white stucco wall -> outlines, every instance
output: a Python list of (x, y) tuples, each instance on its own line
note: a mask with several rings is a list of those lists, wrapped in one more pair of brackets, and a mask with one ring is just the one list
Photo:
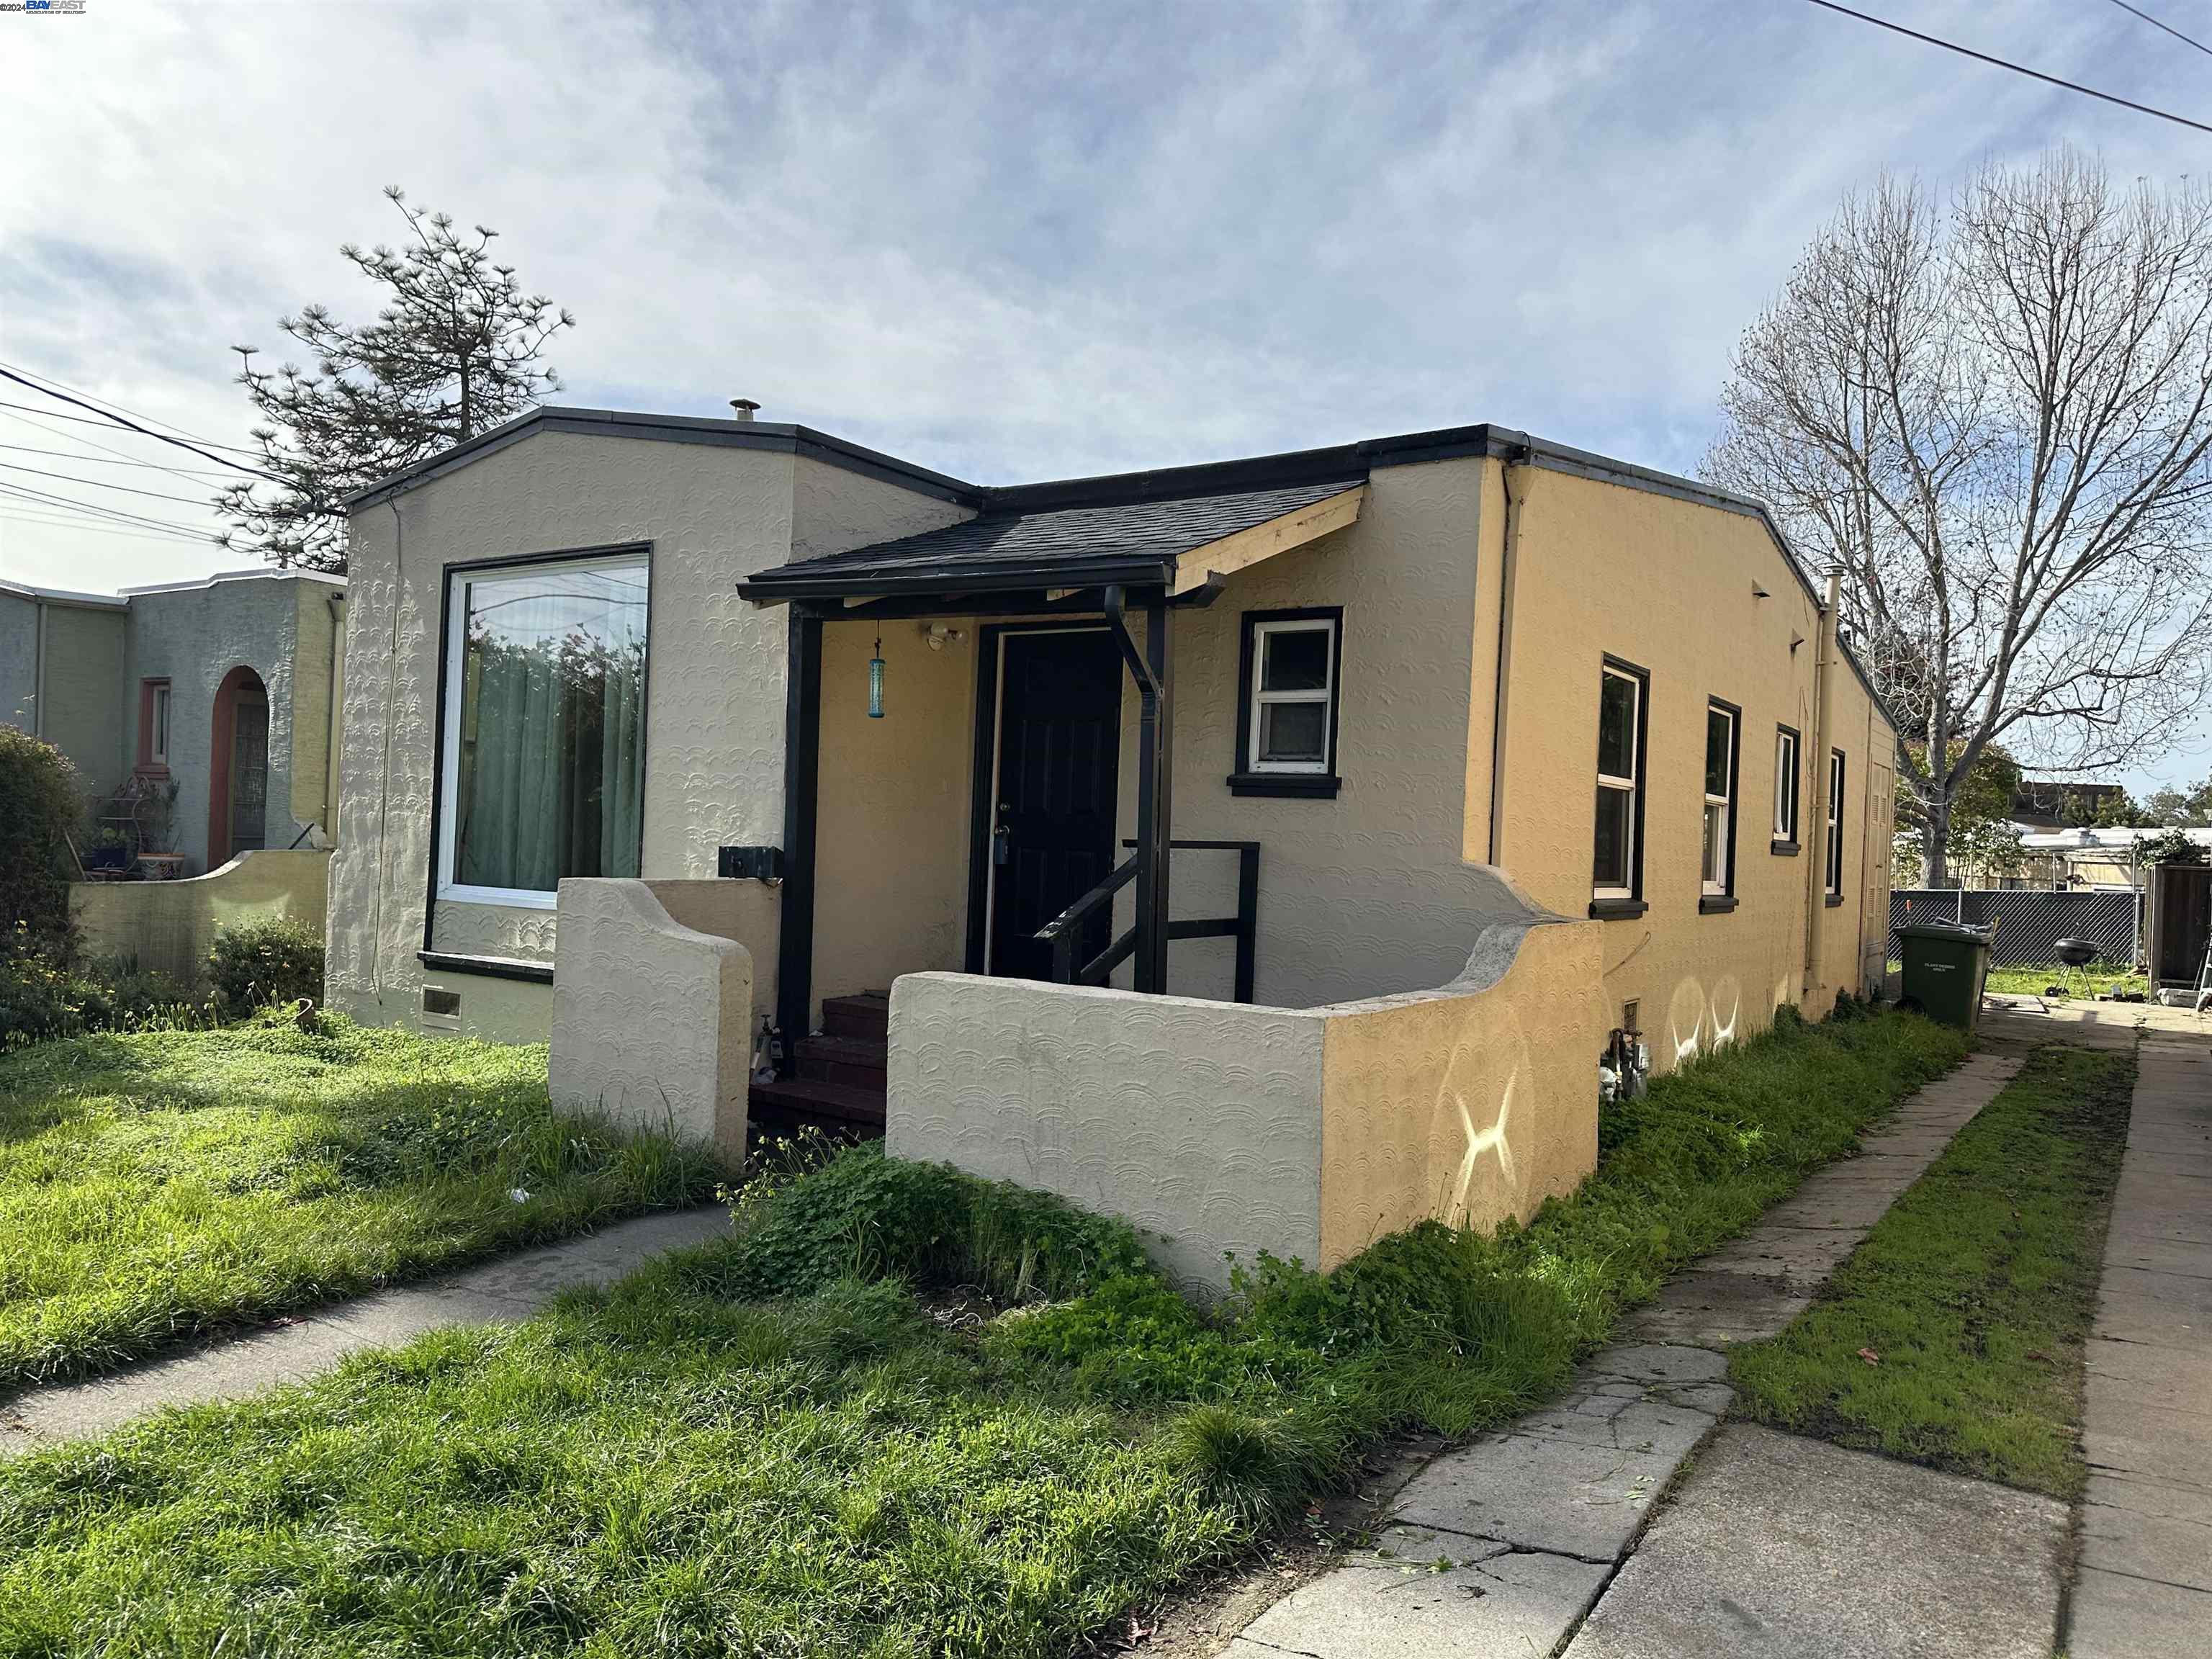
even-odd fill
[[(441, 606), (447, 565), (642, 542), (652, 544), (641, 875), (651, 879), (713, 877), (719, 846), (781, 842), (787, 612), (742, 601), (734, 590), (742, 577), (786, 561), (797, 538), (812, 552), (828, 551), (962, 517), (964, 509), (854, 471), (769, 449), (546, 431), (533, 434), (354, 515), (340, 765), (342, 838), (333, 866), (330, 963), (333, 1000), (361, 1019), (413, 1024), (418, 1019), (430, 860)], [(558, 927), (553, 909), (440, 903), (429, 948), (460, 954), (553, 962)], [(496, 983), (442, 972), (438, 981), (490, 1008), (515, 1006), (517, 1041), (543, 1040), (544, 1016)]]
[(605, 1117), (627, 1128), (669, 1132), (690, 1139), (717, 1142), (733, 1160), (744, 1155), (753, 993), (751, 955), (737, 939), (695, 931), (675, 921), (642, 880), (569, 878), (560, 884), (559, 912), (566, 947), (556, 966), (550, 1058), (550, 1097), (556, 1110)]

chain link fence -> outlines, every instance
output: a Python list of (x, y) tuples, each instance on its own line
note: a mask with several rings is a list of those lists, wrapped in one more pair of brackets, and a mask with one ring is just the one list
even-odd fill
[(2138, 892), (2117, 890), (1893, 890), (1890, 898), (1891, 961), (1900, 959), (1894, 930), (1906, 922), (1958, 921), (1976, 928), (1995, 928), (1990, 962), (1998, 967), (2057, 964), (2056, 940), (2063, 938), (2086, 939), (2098, 945), (2100, 961), (2134, 964), (2142, 951), (2142, 897)]

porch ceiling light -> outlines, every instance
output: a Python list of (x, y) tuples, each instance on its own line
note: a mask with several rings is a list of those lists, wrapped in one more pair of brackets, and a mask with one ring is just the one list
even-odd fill
[(868, 666), (868, 717), (872, 719), (884, 719), (884, 662), (881, 653), (881, 636), (878, 629), (872, 655)]

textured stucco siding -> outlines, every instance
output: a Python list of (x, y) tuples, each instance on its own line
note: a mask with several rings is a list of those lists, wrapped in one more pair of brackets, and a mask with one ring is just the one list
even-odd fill
[[(1815, 672), (1821, 625), (1819, 609), (1758, 519), (1609, 483), (1527, 467), (1514, 474), (1521, 520), (1514, 597), (1498, 863), (1541, 905), (1566, 915), (1584, 915), (1590, 903), (1599, 682), (1606, 653), (1650, 673), (1643, 855), (1644, 915), (1603, 921), (1603, 985), (1612, 1024), (1632, 1000), (1660, 1070), (1765, 1027), (1782, 1003), (1824, 1017), (1838, 988), (1856, 986), (1868, 754), (1894, 741), (1846, 664), (1833, 670), (1831, 744), (1847, 752), (1845, 904), (1826, 909), (1817, 983), (1804, 990), (1808, 884), (1820, 884)], [(1706, 708), (1714, 697), (1741, 709), (1734, 911), (1701, 915), (1700, 854)], [(1802, 734), (1800, 852), (1792, 857), (1770, 850), (1778, 725)], [(1486, 821), (1486, 732), (1477, 730), (1469, 750), (1474, 801)], [(1484, 550), (1485, 576), (1498, 568), (1503, 545)]]
[(125, 748), (123, 682), (125, 657), (125, 612), (49, 604), (45, 609), (43, 709), (37, 717), (37, 730), (76, 763), (85, 791), (101, 794), (117, 788), (128, 771), (131, 757)]
[(892, 987), (886, 1150), (895, 1157), (951, 1163), (975, 1174), (1054, 1193), (1093, 1212), (1121, 1215), (1150, 1235), (1169, 1270), (1194, 1285), (1225, 1284), (1224, 1250), (1249, 1261), (1261, 1250), (1314, 1263), (1320, 1256), (1323, 1022), (1310, 1013), (950, 974), (911, 974)]
[[(796, 537), (819, 553), (949, 521), (960, 509), (848, 471), (767, 451), (544, 432), (356, 515), (353, 525), (339, 775), (343, 831), (333, 872), (331, 994), (361, 1018), (415, 1023), (425, 976), (419, 966), (434, 843), (432, 807), (444, 570), (448, 564), (647, 542), (652, 547), (641, 874), (649, 879), (712, 878), (719, 846), (781, 842), (787, 612), (739, 599), (736, 582), (789, 557)], [(558, 925), (553, 909), (441, 903), (430, 936), (435, 951), (552, 962)], [(447, 973), (437, 979), (487, 1010), (478, 1030), (499, 1037), (496, 1019), (513, 1015), (515, 1041), (542, 1040), (551, 1010), (518, 994), (534, 988)]]
[(290, 812), (295, 823), (318, 825), (326, 841), (331, 836), (336, 792), (331, 772), (331, 701), (341, 695), (338, 667), (343, 648), (343, 590), (322, 584), (296, 582), (290, 755)]
[(252, 851), (204, 875), (175, 881), (75, 884), (70, 888), (71, 911), (88, 954), (96, 957), (121, 957), (191, 983), (204, 977), (209, 950), (222, 929), (249, 922), (289, 919), (319, 934), (325, 929), (329, 853), (320, 849)]
[(0, 592), (0, 722), (13, 725), (28, 732), (36, 729), (36, 712), (39, 605), (36, 600), (9, 592)]
[(337, 591), (330, 583), (273, 579), (214, 581), (203, 586), (131, 595), (128, 664), (119, 691), (129, 711), (131, 752), (135, 757), (141, 681), (165, 677), (172, 683), (168, 773), (179, 789), (173, 810), (173, 838), (191, 869), (205, 870), (212, 851), (208, 845), (216, 693), (224, 678), (234, 666), (249, 666), (264, 683), (269, 704), (267, 806), (263, 834), (269, 849), (289, 848), (308, 826), (292, 812), (295, 673), (300, 643), (300, 608), (303, 595)]
[(744, 1156), (753, 989), (751, 954), (736, 939), (694, 930), (677, 922), (642, 880), (569, 878), (561, 882), (558, 912), (566, 947), (556, 967), (549, 1066), (552, 1103), (561, 1111), (604, 1117), (628, 1129), (663, 1130), (690, 1139), (718, 1143), (733, 1159)]

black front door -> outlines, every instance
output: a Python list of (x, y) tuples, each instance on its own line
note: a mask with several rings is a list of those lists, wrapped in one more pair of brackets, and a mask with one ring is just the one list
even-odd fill
[[(1110, 872), (1113, 864), (1121, 685), (1121, 664), (1110, 635), (1103, 630), (1009, 632), (1004, 635), (995, 821), (988, 861), (994, 878), (989, 970), (999, 976), (1048, 978), (1050, 949), (1035, 939), (1036, 931)], [(1105, 908), (1079, 943), (1079, 957), (1094, 956), (1110, 942), (1110, 907)]]

